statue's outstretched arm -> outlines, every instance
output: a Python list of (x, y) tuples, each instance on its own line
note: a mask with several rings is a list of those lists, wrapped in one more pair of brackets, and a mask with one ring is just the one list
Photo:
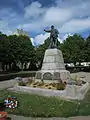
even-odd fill
[(44, 29), (45, 32), (51, 32), (51, 30), (46, 30)]

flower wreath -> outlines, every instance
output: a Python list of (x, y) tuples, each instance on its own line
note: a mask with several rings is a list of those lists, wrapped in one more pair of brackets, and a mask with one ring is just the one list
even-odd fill
[(18, 102), (16, 97), (8, 97), (4, 99), (4, 104), (6, 108), (8, 108), (12, 109), (17, 108)]

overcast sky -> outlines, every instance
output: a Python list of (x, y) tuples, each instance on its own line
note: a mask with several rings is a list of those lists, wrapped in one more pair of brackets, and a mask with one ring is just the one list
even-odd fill
[(90, 31), (90, 0), (37, 0), (39, 1), (33, 0), (0, 0), (0, 31), (8, 35), (11, 34), (16, 31), (17, 28), (23, 28), (24, 30), (24, 31), (28, 32), (28, 35), (33, 39), (31, 39), (34, 45), (42, 44), (44, 41), (49, 35), (50, 34), (44, 34), (46, 33), (42, 30), (45, 28), (49, 28), (52, 24), (59, 30), (59, 40), (62, 42), (68, 35), (73, 35), (74, 33), (78, 33), (85, 37), (89, 35)]

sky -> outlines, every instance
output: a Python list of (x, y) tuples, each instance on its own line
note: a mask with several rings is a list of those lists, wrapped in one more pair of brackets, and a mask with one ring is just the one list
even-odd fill
[(8, 35), (13, 34), (16, 30), (17, 28), (22, 29), (27, 32), (30, 37), (33, 44), (34, 45), (36, 45), (43, 44), (45, 39), (48, 37), (49, 37), (49, 33), (45, 33), (44, 30), (45, 29), (49, 29), (51, 25), (53, 25), (58, 29), (59, 33), (59, 41), (62, 42), (70, 35), (72, 36), (73, 34), (77, 33), (83, 36), (83, 37), (87, 37), (90, 33), (90, 0), (0, 0), (0, 31)]

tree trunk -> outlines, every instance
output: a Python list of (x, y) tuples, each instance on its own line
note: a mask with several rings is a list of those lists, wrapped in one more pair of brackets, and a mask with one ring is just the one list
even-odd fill
[(79, 62), (79, 66), (81, 66), (81, 62)]
[(6, 63), (5, 67), (6, 65), (6, 72), (8, 69), (8, 65)]
[(4, 63), (2, 61), (2, 70), (5, 71)]
[(79, 62), (79, 68), (80, 66), (79, 71), (81, 71), (81, 62)]
[(74, 66), (76, 66), (76, 62), (74, 62)]
[(9, 71), (11, 71), (11, 63), (9, 63)]
[(23, 71), (23, 64), (25, 63), (21, 63), (21, 71)]
[(13, 67), (12, 67), (14, 71), (18, 71), (16, 62), (13, 62)]
[(27, 67), (28, 63), (26, 61), (24, 64), (24, 69), (27, 70)]
[(74, 70), (76, 70), (76, 62), (72, 63), (74, 64)]

